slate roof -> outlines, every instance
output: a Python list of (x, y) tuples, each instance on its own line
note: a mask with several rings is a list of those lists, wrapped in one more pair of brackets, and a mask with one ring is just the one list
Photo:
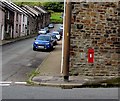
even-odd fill
[(27, 12), (28, 15), (29, 13), (29, 16), (35, 17), (36, 15), (25, 7), (23, 6), (20, 7)]
[(40, 14), (40, 12), (39, 12), (33, 8), (27, 5), (22, 6), (24, 7), (28, 10), (33, 13), (37, 16), (41, 15)]
[(2, 1), (0, 1), (0, 8), (3, 9), (4, 5), (3, 6)]
[(10, 9), (12, 11), (19, 11), (17, 12), (22, 13), (22, 11), (13, 5), (9, 2), (5, 0), (1, 0), (3, 4), (4, 4), (6, 8)]
[(36, 6), (33, 7), (36, 8), (38, 10), (43, 13), (48, 13), (40, 7)]

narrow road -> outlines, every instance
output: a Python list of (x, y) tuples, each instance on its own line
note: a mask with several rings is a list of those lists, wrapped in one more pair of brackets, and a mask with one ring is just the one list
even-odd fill
[(45, 58), (49, 54), (50, 54), (49, 52), (45, 52), (33, 51), (32, 48), (32, 43), (34, 39), (32, 37), (31, 39), (27, 39), (22, 41), (16, 42), (12, 44), (6, 45), (2, 47), (2, 81), (25, 81), (28, 77), (30, 72), (31, 72), (37, 68), (40, 63), (41, 65), (41, 63)]

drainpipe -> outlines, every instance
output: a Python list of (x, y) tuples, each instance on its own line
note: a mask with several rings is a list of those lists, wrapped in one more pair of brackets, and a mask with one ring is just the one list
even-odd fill
[(63, 71), (64, 81), (69, 81), (69, 62), (70, 48), (70, 39), (71, 25), (71, 12), (72, 8), (71, 10), (72, 5), (71, 7), (71, 2), (68, 0), (66, 2), (65, 10), (66, 9), (65, 21), (64, 32), (64, 45), (63, 60)]

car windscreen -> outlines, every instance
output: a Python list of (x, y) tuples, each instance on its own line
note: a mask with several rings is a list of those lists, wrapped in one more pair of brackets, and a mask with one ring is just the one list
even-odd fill
[(50, 36), (38, 36), (37, 39), (38, 40), (46, 41), (50, 41)]

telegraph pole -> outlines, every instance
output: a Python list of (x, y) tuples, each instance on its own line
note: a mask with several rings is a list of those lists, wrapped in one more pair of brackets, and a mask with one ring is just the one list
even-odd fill
[(70, 39), (71, 25), (71, 9), (72, 11), (71, 6), (72, 8), (70, 0), (66, 0), (66, 4), (65, 8), (66, 12), (65, 16), (64, 31), (64, 44), (63, 59), (63, 71), (64, 81), (69, 81), (69, 62), (70, 48)]

